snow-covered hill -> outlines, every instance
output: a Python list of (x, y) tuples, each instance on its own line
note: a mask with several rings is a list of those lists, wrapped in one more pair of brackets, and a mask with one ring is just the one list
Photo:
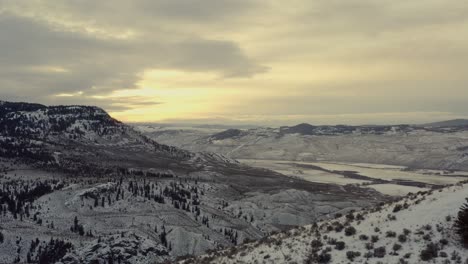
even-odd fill
[(61, 106), (51, 107), (35, 104), (0, 102), (0, 262), (53, 263), (60, 260), (64, 263), (145, 263), (171, 261), (180, 256), (189, 254), (198, 255), (210, 250), (225, 248), (253, 239), (259, 239), (271, 233), (311, 223), (337, 213), (367, 207), (392, 199), (372, 189), (311, 182), (269, 170), (247, 166), (220, 154), (204, 152), (192, 152), (156, 142), (127, 125), (112, 118), (100, 108), (84, 106)]
[[(35, 162), (41, 166), (48, 166), (57, 167), (76, 173), (89, 170), (89, 166), (96, 167), (107, 172), (111, 170), (118, 174), (123, 170), (136, 169), (144, 172), (156, 169), (179, 171), (183, 173), (207, 167), (217, 168), (236, 163), (235, 161), (221, 155), (215, 155), (208, 153), (193, 153), (176, 147), (160, 144), (137, 131), (131, 126), (125, 124), (113, 118), (101, 108), (90, 106), (46, 106), (38, 104), (7, 102), (1, 101), (0, 106), (0, 157), (26, 159), (30, 162)], [(103, 174), (98, 170), (95, 174)]]
[(4, 102), (0, 103), (0, 144), (1, 148), (0, 155), (7, 157), (22, 157), (44, 162), (57, 161), (57, 156), (64, 157), (72, 152), (67, 146), (76, 146), (77, 153), (81, 146), (99, 146), (98, 150), (103, 147), (121, 147), (138, 148), (149, 151), (157, 152), (164, 157), (189, 158), (191, 153), (175, 148), (159, 144), (142, 135), (131, 127), (124, 124), (112, 118), (103, 110), (97, 107), (89, 106), (46, 106), (37, 104)]
[(468, 183), (464, 183), (442, 189), (408, 195), (397, 202), (385, 204), (371, 209), (353, 212), (317, 223), (274, 235), (263, 239), (257, 242), (250, 243), (226, 250), (216, 252), (180, 262), (188, 263), (341, 263), (468, 263), (468, 249), (463, 247), (460, 237), (454, 230), (454, 221), (461, 207), (468, 197)]

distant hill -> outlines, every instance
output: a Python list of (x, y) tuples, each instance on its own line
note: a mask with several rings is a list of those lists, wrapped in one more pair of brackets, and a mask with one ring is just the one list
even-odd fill
[(373, 125), (359, 126), (337, 125), (315, 125), (303, 123), (293, 126), (283, 126), (279, 128), (271, 128), (263, 127), (245, 130), (241, 129), (232, 129), (214, 132), (206, 131), (188, 131), (180, 130), (147, 132), (141, 128), (143, 134), (161, 143), (174, 146), (192, 151), (205, 151), (214, 152), (235, 159), (262, 159), (308, 161), (316, 161), (323, 160), (347, 162), (387, 164), (406, 166), (414, 168), (425, 168), (459, 170), (468, 170), (468, 145), (465, 138), (468, 133), (468, 126), (437, 127), (410, 125)]
[(468, 126), (468, 119), (452, 119), (454, 120), (449, 120), (437, 122), (430, 123), (424, 124), (421, 126), (428, 127), (453, 127)]
[(211, 138), (215, 140), (221, 140), (230, 138), (234, 137), (238, 137), (244, 135), (245, 133), (244, 131), (237, 129), (228, 129), (228, 130), (212, 135)]
[(302, 123), (291, 127), (287, 126), (281, 127), (280, 129), (283, 133), (290, 134), (299, 133), (297, 134), (309, 135), (314, 133), (317, 127), (306, 123)]

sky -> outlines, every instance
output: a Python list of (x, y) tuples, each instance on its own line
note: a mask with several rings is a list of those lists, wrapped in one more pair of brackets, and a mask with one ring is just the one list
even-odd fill
[(87, 0), (73, 1), (51, 0), (0, 0), (0, 100), (36, 102), (51, 105), (65, 104), (96, 105), (105, 109), (114, 117), (127, 122), (141, 122), (281, 125), (291, 125), (304, 122), (315, 124), (373, 124), (418, 123), (468, 117), (468, 1), (452, 0), (409, 1), (405, 0), (299, 0), (123, 0), (103, 1)]

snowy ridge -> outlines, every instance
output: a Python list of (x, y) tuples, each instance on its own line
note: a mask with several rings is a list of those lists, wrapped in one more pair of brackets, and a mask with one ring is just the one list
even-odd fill
[(92, 106), (45, 106), (37, 104), (4, 102), (0, 108), (0, 147), (0, 155), (6, 157), (17, 157), (26, 158), (47, 164), (53, 163), (62, 165), (63, 159), (87, 161), (77, 157), (77, 153), (86, 157), (85, 152), (91, 151), (91, 148), (99, 147), (95, 151), (103, 151), (103, 155), (124, 148), (135, 151), (157, 153), (161, 156), (178, 160), (191, 158), (192, 154), (187, 151), (164, 145), (159, 144), (110, 116), (103, 109)]
[(468, 195), (468, 183), (435, 190), (409, 195), (397, 202), (383, 205), (376, 208), (352, 213), (332, 219), (323, 221), (269, 237), (256, 242), (183, 261), (180, 263), (352, 263), (466, 263), (468, 256), (468, 251), (462, 246), (458, 237), (454, 232), (454, 219)]
[(0, 122), (4, 125), (2, 134), (13, 136), (19, 136), (43, 139), (62, 138), (95, 140), (99, 137), (106, 136), (110, 136), (118, 131), (123, 133), (126, 128), (123, 124), (112, 118), (103, 110), (97, 107), (89, 106), (55, 106), (49, 107), (38, 105), (35, 107), (28, 107), (28, 104), (8, 103), (0, 110)]
[[(122, 123), (108, 115), (103, 109), (93, 106), (45, 106), (37, 104), (4, 102), (0, 109), (0, 148), (0, 155), (8, 157), (28, 157), (48, 163), (60, 164), (63, 159), (72, 156), (77, 160), (76, 153), (91, 151), (89, 147), (96, 148), (94, 152), (108, 149), (101, 155), (108, 155), (109, 152), (126, 151), (158, 153), (158, 157), (173, 159), (175, 164), (182, 161), (190, 163), (237, 163), (236, 161), (220, 154), (202, 153), (195, 154), (178, 148), (157, 143), (132, 127)], [(71, 151), (70, 146), (82, 147), (82, 151)], [(64, 145), (67, 150), (63, 150)]]

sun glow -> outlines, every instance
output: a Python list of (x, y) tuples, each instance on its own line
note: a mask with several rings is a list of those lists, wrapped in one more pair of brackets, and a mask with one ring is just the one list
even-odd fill
[(138, 88), (117, 91), (106, 97), (109, 98), (151, 98), (160, 103), (155, 105), (126, 110), (122, 112), (115, 112), (111, 114), (124, 120), (141, 121), (160, 121), (168, 119), (174, 119), (183, 116), (189, 118), (206, 118), (211, 117), (213, 113), (219, 112), (230, 99), (234, 99), (242, 93), (237, 90), (227, 90), (204, 85), (204, 83), (216, 78), (214, 75), (197, 73), (189, 73), (178, 71), (151, 70), (144, 73), (142, 79), (138, 84)]

